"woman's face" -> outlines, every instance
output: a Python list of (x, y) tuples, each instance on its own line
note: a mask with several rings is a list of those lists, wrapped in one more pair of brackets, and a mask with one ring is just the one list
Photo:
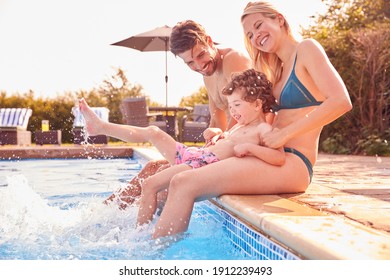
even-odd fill
[(281, 29), (280, 21), (280, 17), (277, 17), (274, 19), (267, 17), (260, 13), (256, 13), (254, 14), (250, 14), (244, 17), (242, 21), (243, 29), (245, 35), (251, 43), (255, 48), (264, 52), (274, 52), (278, 38), (278, 35)]

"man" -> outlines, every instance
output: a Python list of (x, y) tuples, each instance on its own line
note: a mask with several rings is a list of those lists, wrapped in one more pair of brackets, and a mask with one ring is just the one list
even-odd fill
[[(170, 47), (171, 51), (174, 55), (179, 57), (188, 65), (190, 69), (203, 75), (203, 80), (209, 96), (210, 118), (210, 127), (218, 128), (224, 131), (232, 127), (235, 123), (234, 119), (230, 117), (226, 96), (222, 95), (222, 90), (226, 84), (230, 81), (232, 73), (239, 72), (251, 68), (251, 62), (249, 58), (238, 52), (229, 48), (218, 48), (211, 38), (206, 32), (203, 26), (191, 20), (186, 20), (175, 25), (170, 36)], [(141, 193), (141, 187), (140, 182), (146, 178), (167, 167), (167, 161), (163, 160), (157, 161), (150, 161), (130, 183), (126, 188), (110, 196), (105, 202), (117, 201), (122, 209), (132, 203)], [(210, 141), (214, 135), (209, 133), (204, 135), (206, 142)]]
[(231, 74), (235, 72), (240, 72), (251, 67), (250, 59), (241, 54), (229, 48), (225, 49), (218, 49), (215, 44), (202, 26), (194, 21), (189, 20), (179, 23), (173, 28), (170, 39), (170, 48), (172, 53), (176, 56), (180, 57), (190, 68), (190, 69), (203, 75), (204, 83), (209, 95), (209, 102), (211, 118), (210, 127), (218, 127), (225, 130), (234, 124), (229, 124), (230, 119), (226, 96), (222, 96), (222, 89), (231, 78)]

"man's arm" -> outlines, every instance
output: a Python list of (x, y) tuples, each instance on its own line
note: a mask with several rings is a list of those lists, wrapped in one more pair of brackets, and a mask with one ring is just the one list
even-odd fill
[(216, 107), (215, 103), (212, 98), (209, 98), (210, 119), (210, 121), (209, 127), (214, 127), (219, 128), (223, 131), (227, 130), (228, 128), (228, 122), (227, 117), (224, 111)]
[(228, 83), (231, 79), (232, 78), (232, 74), (237, 73), (239, 73), (245, 71), (245, 70), (253, 68), (251, 60), (248, 57), (241, 53), (232, 50), (226, 54), (224, 58), (223, 69), (223, 74)]

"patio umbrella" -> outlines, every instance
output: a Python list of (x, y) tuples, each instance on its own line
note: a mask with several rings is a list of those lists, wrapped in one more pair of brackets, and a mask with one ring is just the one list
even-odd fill
[(165, 69), (166, 99), (166, 106), (168, 106), (168, 80), (167, 59), (167, 55), (169, 48), (169, 41), (172, 28), (166, 25), (165, 26), (159, 27), (149, 31), (135, 35), (121, 41), (111, 44), (112, 45), (121, 46), (135, 49), (143, 52), (156, 51), (165, 51)]

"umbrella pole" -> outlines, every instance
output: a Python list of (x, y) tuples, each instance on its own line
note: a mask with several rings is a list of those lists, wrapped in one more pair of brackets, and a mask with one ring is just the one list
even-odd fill
[(166, 64), (165, 62), (166, 70), (165, 68), (166, 72), (165, 78), (166, 88), (166, 107), (168, 107), (168, 68), (167, 63), (168, 65), (167, 61), (168, 47), (168, 41), (166, 38), (165, 43), (165, 48), (166, 46), (165, 53), (165, 60)]

